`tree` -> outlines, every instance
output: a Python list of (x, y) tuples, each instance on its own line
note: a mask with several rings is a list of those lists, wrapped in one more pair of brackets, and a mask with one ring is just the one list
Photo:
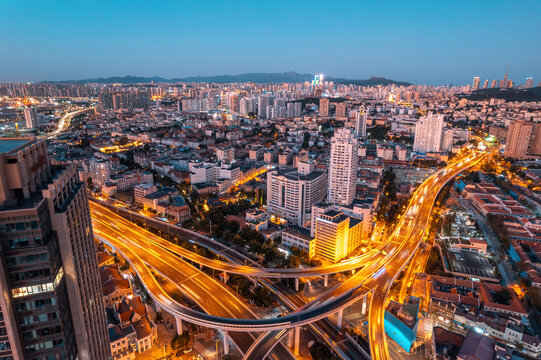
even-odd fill
[(301, 263), (300, 258), (295, 255), (291, 255), (288, 260), (287, 268), (299, 268)]
[(188, 344), (190, 340), (190, 336), (189, 332), (183, 332), (182, 336), (177, 333), (177, 335), (176, 333), (171, 342), (171, 346), (173, 350), (177, 350), (183, 348), (188, 345)]
[(161, 311), (158, 311), (156, 314), (155, 322), (158, 323), (162, 322), (163, 320), (163, 316)]
[(493, 297), (496, 302), (500, 304), (509, 305), (512, 298), (512, 297), (511, 293), (509, 289), (503, 288), (502, 290), (498, 291), (493, 294)]
[(336, 357), (328, 346), (322, 343), (318, 342), (317, 342), (311, 346), (309, 350), (311, 356), (313, 360), (331, 360), (336, 359)]

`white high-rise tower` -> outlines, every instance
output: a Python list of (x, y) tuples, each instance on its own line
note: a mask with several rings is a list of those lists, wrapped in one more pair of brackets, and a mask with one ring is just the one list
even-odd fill
[(358, 164), (358, 143), (356, 137), (352, 131), (346, 127), (340, 129), (336, 129), (333, 137), (331, 141), (331, 150), (329, 166), (328, 191), (328, 202), (335, 204), (348, 205), (352, 202), (355, 196)]
[(417, 123), (415, 129), (415, 134), (413, 151), (418, 152), (438, 152), (441, 150), (442, 134), (444, 124), (444, 116), (440, 114), (436, 115), (431, 112), (425, 117), (421, 117)]

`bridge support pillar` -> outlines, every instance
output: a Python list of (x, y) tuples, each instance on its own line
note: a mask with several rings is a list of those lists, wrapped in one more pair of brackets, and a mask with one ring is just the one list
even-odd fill
[(288, 345), (291, 349), (294, 345), (294, 329), (290, 329), (288, 335)]
[(324, 287), (327, 288), (328, 286), (328, 275), (324, 275)]
[(223, 333), (224, 353), (226, 355), (230, 354), (229, 353), (229, 338), (228, 331), (225, 330)]
[(227, 283), (228, 279), (228, 275), (224, 270), (223, 275), (223, 279), (224, 283)]
[(300, 327), (295, 327), (294, 334), (294, 355), (299, 355), (300, 339)]
[(367, 295), (363, 297), (362, 305), (361, 309), (361, 313), (364, 315), (366, 315), (368, 299), (367, 300), (368, 295)]
[(257, 288), (259, 284), (258, 279), (259, 278), (253, 277), (253, 284), (254, 288)]
[(160, 312), (162, 310), (160, 304), (156, 301), (154, 301), (155, 307), (156, 312)]
[(337, 314), (337, 320), (336, 324), (338, 329), (341, 329), (342, 325), (343, 315), (343, 309), (340, 309)]
[(299, 289), (299, 278), (295, 278), (295, 291), (297, 291), (298, 293)]
[(176, 323), (177, 333), (178, 335), (182, 335), (183, 331), (182, 323), (182, 319), (179, 317), (175, 317)]

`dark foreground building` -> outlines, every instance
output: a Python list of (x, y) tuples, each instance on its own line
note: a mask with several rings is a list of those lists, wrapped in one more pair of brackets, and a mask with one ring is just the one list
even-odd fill
[(54, 168), (50, 166), (45, 141), (25, 138), (1, 138), (0, 146), (0, 292), (0, 359), (63, 359), (98, 360), (110, 358), (105, 311), (101, 296), (101, 288), (87, 196), (84, 186), (78, 180), (75, 167)]

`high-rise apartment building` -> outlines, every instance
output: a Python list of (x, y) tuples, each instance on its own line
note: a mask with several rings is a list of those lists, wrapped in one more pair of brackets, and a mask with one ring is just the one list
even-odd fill
[(415, 130), (414, 144), (413, 151), (418, 152), (439, 152), (441, 149), (442, 133), (444, 125), (444, 119), (443, 115), (437, 115), (430, 112), (426, 117), (424, 116), (420, 118), (416, 125)]
[(38, 128), (38, 120), (37, 113), (35, 109), (30, 107), (26, 107), (24, 110), (25, 121), (27, 130), (28, 129), (34, 129)]
[(0, 359), (60, 359), (103, 360), (111, 358), (108, 335), (86, 189), (78, 179), (76, 167), (52, 168), (49, 163), (45, 141), (22, 138), (0, 138), (0, 291), (4, 294), (0, 298)]
[(346, 117), (347, 115), (347, 106), (345, 102), (341, 102), (343, 103), (338, 103), (336, 106), (335, 115), (337, 118)]
[(533, 122), (520, 119), (522, 120), (516, 120), (510, 123), (507, 135), (505, 148), (504, 151), (504, 155), (516, 159), (524, 159), (528, 156), (529, 152), (530, 142), (532, 138), (532, 134), (534, 126)]
[(325, 98), (321, 98), (319, 102), (319, 114), (320, 116), (325, 117), (329, 115), (329, 109), (330, 101), (329, 99), (324, 97)]
[(106, 160), (94, 158), (90, 160), (90, 169), (92, 180), (93, 186), (102, 186), (107, 182), (111, 181), (110, 172), (110, 163)]
[(358, 142), (353, 132), (347, 128), (336, 129), (333, 137), (331, 140), (331, 148), (328, 172), (328, 187), (327, 198), (329, 203), (344, 205), (349, 205), (353, 200), (355, 196), (358, 165)]
[(536, 123), (533, 128), (533, 131), (531, 140), (530, 145), (530, 149), (529, 153), (532, 155), (539, 156), (541, 155), (541, 123)]
[(98, 94), (98, 110), (101, 112), (113, 110), (128, 109), (136, 109), (134, 108), (146, 109), (150, 104), (150, 94), (145, 91), (124, 91), (120, 92), (110, 91), (103, 91)]
[(304, 226), (310, 223), (311, 210), (312, 206), (324, 200), (326, 193), (327, 178), (325, 173), (321, 172), (311, 172), (304, 169), (300, 171), (294, 168), (283, 170), (274, 170), (267, 173), (267, 210), (269, 215), (273, 215), (286, 220), (295, 225)]
[(480, 78), (478, 77), (474, 77), (473, 79), (472, 90), (478, 90), (480, 86)]
[(367, 112), (364, 106), (362, 106), (356, 111), (355, 118), (355, 133), (358, 139), (359, 138), (364, 139), (366, 138), (367, 126)]

